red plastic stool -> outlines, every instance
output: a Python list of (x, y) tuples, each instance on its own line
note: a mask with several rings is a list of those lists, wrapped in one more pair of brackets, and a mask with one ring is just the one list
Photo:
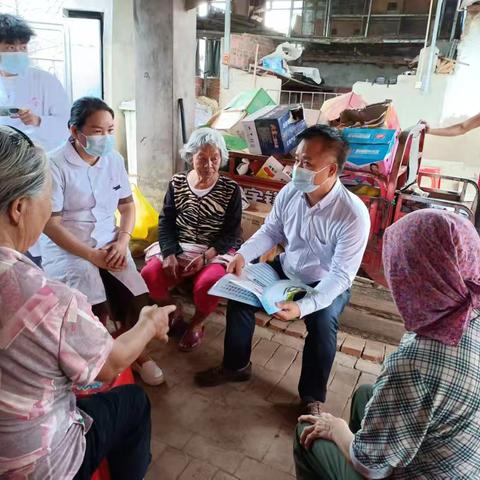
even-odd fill
[[(83, 388), (75, 388), (74, 391), (78, 398), (83, 398), (88, 397), (96, 393), (105, 392), (111, 389), (122, 385), (133, 384), (135, 383), (133, 373), (130, 367), (129, 367), (118, 376), (112, 384), (105, 384), (101, 382), (96, 382), (93, 384)], [(107, 460), (105, 458), (92, 476), (90, 480), (110, 480), (110, 474)]]
[[(421, 167), (419, 171), (419, 173), (430, 174), (439, 174), (441, 173), (441, 169), (437, 167)], [(441, 183), (441, 179), (438, 177), (430, 177), (431, 187), (431, 188), (436, 189), (440, 189)]]

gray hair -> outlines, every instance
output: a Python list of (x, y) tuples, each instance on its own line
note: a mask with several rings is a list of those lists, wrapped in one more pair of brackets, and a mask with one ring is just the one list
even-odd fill
[(12, 128), (5, 126), (0, 126), (0, 213), (5, 213), (12, 202), (21, 197), (34, 197), (41, 193), (48, 178), (49, 167), (47, 157), (42, 149), (31, 144), (28, 138)]
[(221, 133), (216, 130), (207, 127), (196, 129), (193, 133), (192, 133), (188, 141), (180, 151), (181, 158), (189, 165), (191, 165), (193, 157), (203, 146), (210, 145), (219, 149), (222, 160), (222, 166), (226, 164), (228, 160), (228, 153), (225, 141)]

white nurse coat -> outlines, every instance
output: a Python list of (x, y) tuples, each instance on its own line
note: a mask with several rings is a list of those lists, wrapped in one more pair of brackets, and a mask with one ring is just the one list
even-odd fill
[[(115, 214), (119, 201), (132, 195), (128, 177), (122, 156), (118, 152), (113, 152), (99, 159), (95, 165), (91, 166), (80, 157), (68, 140), (65, 145), (50, 155), (50, 161), (53, 183), (52, 212), (62, 212), (62, 225), (83, 242), (94, 248), (100, 248), (116, 239), (117, 231), (115, 223)], [(59, 247), (48, 238), (42, 245), (42, 266), (48, 275), (63, 282), (85, 294), (92, 305), (106, 301), (105, 290), (97, 267), (83, 258), (75, 256)], [(149, 291), (137, 269), (129, 251), (127, 257), (128, 261), (127, 268), (120, 272), (110, 272), (128, 288), (135, 297)]]
[(0, 96), (2, 106), (14, 107), (22, 109), (30, 109), (33, 113), (41, 118), (41, 122), (38, 127), (24, 125), (21, 120), (8, 117), (0, 117), (0, 125), (10, 125), (24, 132), (37, 144), (41, 146), (48, 152), (60, 147), (69, 137), (68, 124), (70, 112), (70, 103), (65, 90), (56, 77), (45, 71), (30, 66), (25, 74), (8, 77), (0, 77)]

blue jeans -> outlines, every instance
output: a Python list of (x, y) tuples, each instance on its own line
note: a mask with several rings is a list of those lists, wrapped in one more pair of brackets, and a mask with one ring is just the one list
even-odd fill
[[(302, 369), (298, 388), (301, 399), (305, 401), (325, 401), (328, 380), (336, 352), (336, 341), (339, 317), (350, 300), (350, 290), (347, 290), (335, 299), (329, 307), (306, 316), (304, 319), (308, 333), (306, 338), (303, 352)], [(255, 313), (258, 308), (234, 301), (229, 301), (227, 309), (227, 320), (224, 344), (224, 350), (223, 367), (232, 370), (238, 370), (247, 366), (250, 360), (252, 342), (255, 326)], [(282, 279), (287, 278), (277, 257), (270, 265), (275, 269)]]
[(150, 405), (149, 399), (142, 388), (136, 385), (123, 385), (104, 393), (99, 393), (77, 401), (78, 407), (93, 418), (93, 423), (86, 435), (86, 449), (83, 463), (73, 480), (89, 480), (104, 458), (108, 459), (111, 480), (143, 480), (151, 460), (150, 447), (151, 430)]

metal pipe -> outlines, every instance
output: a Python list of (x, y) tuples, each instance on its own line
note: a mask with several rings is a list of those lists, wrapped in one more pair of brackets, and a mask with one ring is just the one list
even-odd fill
[(429, 35), (430, 31), (431, 21), (433, 10), (433, 6), (434, 0), (431, 0), (429, 10), (427, 26), (426, 31), (424, 46), (424, 48), (427, 48), (428, 44)]
[(430, 90), (432, 75), (433, 71), (435, 67), (435, 60), (436, 56), (435, 54), (436, 44), (438, 36), (440, 23), (441, 14), (444, 0), (437, 0), (437, 7), (435, 15), (435, 19), (432, 34), (432, 40), (430, 45), (430, 49), (426, 73), (422, 82), (422, 90), (425, 94)]
[(365, 30), (364, 37), (367, 38), (368, 36), (369, 28), (371, 17), (373, 2), (373, 0), (370, 0), (369, 3), (368, 14), (365, 26)]
[(223, 86), (225, 89), (229, 89), (229, 77), (230, 45), (231, 23), (232, 0), (225, 0), (225, 15), (224, 30), (223, 53), (222, 69), (223, 71)]
[(451, 43), (454, 39), (455, 34), (456, 30), (456, 26), (458, 19), (460, 3), (461, 0), (457, 0), (457, 5), (454, 16), (451, 32), (450, 37), (450, 41)]
[(291, 37), (292, 29), (293, 12), (294, 6), (294, 0), (291, 0), (289, 16), (289, 22), (287, 34), (287, 37)]
[(331, 5), (331, 1), (333, 0), (327, 0), (327, 5), (325, 17), (325, 21), (324, 26), (325, 26), (324, 35), (325, 37), (329, 37), (330, 35), (330, 25)]

